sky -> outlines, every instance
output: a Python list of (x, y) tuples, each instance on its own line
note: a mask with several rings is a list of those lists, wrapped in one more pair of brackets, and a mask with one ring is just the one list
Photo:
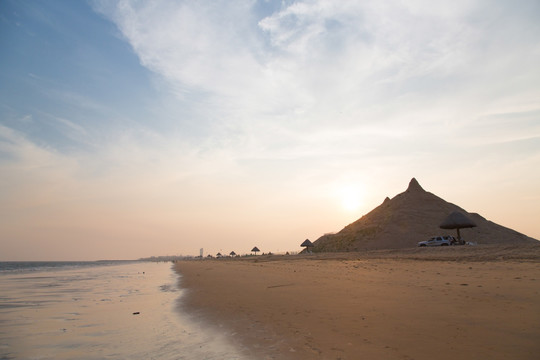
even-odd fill
[(401, 1), (268, 1), (260, 0), (164, 1), (0, 0), (0, 260), (69, 260), (134, 259), (147, 256), (190, 255), (224, 253), (248, 253), (255, 245), (263, 252), (300, 251), (300, 242), (342, 229), (384, 201), (404, 191), (413, 176), (428, 191), (499, 224), (540, 240), (540, 2), (535, 0)]

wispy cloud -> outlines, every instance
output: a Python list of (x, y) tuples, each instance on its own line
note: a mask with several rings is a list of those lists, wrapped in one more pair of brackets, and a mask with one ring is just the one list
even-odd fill
[(158, 2), (148, 3), (121, 1), (115, 6), (99, 7), (115, 22), (137, 53), (143, 64), (172, 83), (181, 98), (183, 93), (198, 94), (200, 107), (207, 109), (207, 116), (225, 128), (232, 127), (248, 136), (260, 136), (250, 132), (260, 124), (273, 123), (264, 130), (283, 127), (302, 132), (328, 127), (350, 128), (360, 124), (381, 124), (384, 129), (389, 120), (394, 127), (403, 127), (404, 121), (421, 126), (427, 122), (437, 123), (446, 118), (445, 113), (455, 113), (457, 106), (470, 117), (484, 110), (480, 97), (489, 95), (491, 100), (508, 96), (508, 92), (498, 88), (499, 81), (525, 76), (527, 69), (532, 70), (532, 63), (522, 60), (523, 69), (508, 60), (508, 54), (530, 44), (512, 43), (508, 37), (493, 39), (503, 32), (497, 25), (512, 29), (516, 36), (525, 34), (532, 28), (538, 33), (538, 27), (530, 23), (521, 26), (503, 17), (503, 11), (519, 11), (502, 2), (487, 8), (481, 3), (459, 2), (449, 6), (428, 6), (421, 2), (360, 2), (337, 2), (328, 1), (284, 3), (280, 11), (269, 15), (254, 13), (254, 2)]
[[(540, 60), (539, 45), (531, 39), (540, 34), (540, 27), (531, 14), (539, 8), (533, 1), (516, 6), (507, 2), (459, 1), (449, 5), (420, 1), (394, 2), (364, 1), (360, 2), (310, 1), (283, 2), (274, 12), (260, 12), (256, 2), (155, 2), (151, 3), (125, 1), (96, 3), (97, 8), (115, 22), (144, 65), (168, 82), (194, 119), (206, 119), (209, 132), (196, 147), (212, 159), (212, 152), (226, 154), (231, 168), (242, 169), (260, 181), (272, 174), (258, 175), (264, 167), (286, 172), (291, 179), (298, 174), (323, 179), (331, 168), (357, 178), (359, 167), (372, 173), (407, 172), (407, 176), (422, 173), (458, 153), (464, 161), (451, 167), (473, 169), (479, 164), (465, 154), (475, 152), (491, 160), (490, 145), (537, 132), (534, 122), (538, 109), (540, 74), (533, 59)], [(505, 120), (493, 121), (492, 115), (524, 112), (533, 114), (518, 127), (510, 116), (502, 115)], [(276, 165), (281, 160), (293, 165)]]

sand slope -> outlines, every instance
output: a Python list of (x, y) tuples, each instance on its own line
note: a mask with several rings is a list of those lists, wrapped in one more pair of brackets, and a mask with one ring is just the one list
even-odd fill
[(413, 177), (406, 191), (391, 199), (387, 198), (381, 205), (335, 234), (324, 235), (314, 242), (314, 251), (356, 251), (370, 249), (381, 249), (404, 248), (416, 246), (417, 242), (426, 240), (433, 236), (446, 234), (456, 236), (456, 230), (445, 230), (438, 228), (442, 221), (452, 212), (459, 211), (467, 215), (477, 224), (476, 228), (462, 230), (462, 235), (466, 241), (476, 242), (480, 244), (511, 244), (538, 243), (538, 241), (515, 231), (487, 220), (478, 214), (468, 213), (457, 205), (450, 203), (435, 195), (424, 190)]
[(481, 259), (482, 247), (463, 261), (445, 260), (455, 257), (455, 249), (430, 249), (422, 254), (415, 253), (377, 252), (356, 257), (352, 254), (326, 254), (319, 256), (274, 257), (245, 259), (186, 261), (176, 264), (182, 276), (181, 285), (189, 290), (183, 304), (200, 319), (205, 319), (244, 346), (247, 356), (256, 359), (536, 359), (540, 351), (540, 251), (537, 247), (513, 248), (512, 260), (503, 260), (499, 250), (487, 249), (493, 254)]

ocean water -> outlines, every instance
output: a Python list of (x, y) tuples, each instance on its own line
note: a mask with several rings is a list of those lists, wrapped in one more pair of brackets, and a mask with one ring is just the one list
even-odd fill
[(98, 262), (92, 263), (64, 262), (60, 263), (0, 263), (0, 359), (238, 359), (244, 359), (239, 349), (228, 343), (223, 334), (194, 321), (189, 314), (180, 312), (183, 291), (178, 286), (178, 275), (172, 268), (172, 263), (134, 262)]
[(57, 270), (76, 269), (92, 267), (114, 265), (140, 263), (140, 261), (126, 260), (103, 260), (101, 261), (14, 261), (0, 262), (0, 275), (19, 273), (32, 273), (46, 271)]

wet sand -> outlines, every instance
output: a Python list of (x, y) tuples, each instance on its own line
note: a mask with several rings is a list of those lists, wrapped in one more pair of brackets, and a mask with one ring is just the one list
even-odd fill
[(189, 315), (178, 311), (177, 304), (181, 294), (177, 287), (178, 277), (169, 263), (140, 263), (122, 265), (102, 266), (65, 270), (37, 271), (0, 275), (0, 359), (163, 359), (242, 359), (237, 350), (218, 334), (189, 320)]
[(230, 338), (242, 346), (246, 355), (254, 359), (518, 359), (537, 359), (540, 349), (540, 250), (537, 245), (526, 247), (489, 247), (437, 249), (416, 249), (358, 254), (341, 254), (259, 257), (253, 258), (204, 260), (178, 262), (177, 269), (182, 275), (181, 286), (188, 290), (183, 300), (185, 306), (193, 312), (198, 311), (198, 318), (212, 324)]

